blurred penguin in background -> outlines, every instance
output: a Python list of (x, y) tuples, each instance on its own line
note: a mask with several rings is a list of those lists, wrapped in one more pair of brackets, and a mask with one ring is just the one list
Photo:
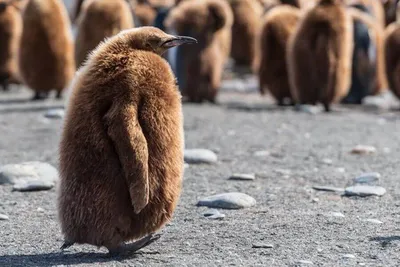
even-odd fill
[(18, 65), (23, 82), (35, 92), (33, 100), (38, 100), (47, 98), (50, 91), (55, 90), (58, 98), (62, 98), (62, 92), (70, 83), (75, 73), (74, 48), (72, 32), (70, 22), (66, 8), (61, 0), (30, 0), (24, 9), (23, 16), (23, 27), (21, 40), (20, 44)]
[(128, 3), (124, 0), (86, 0), (77, 21), (77, 28), (78, 26), (75, 48), (75, 62), (78, 69), (86, 59), (90, 52), (97, 47), (97, 45), (105, 39), (113, 36), (126, 29), (133, 28), (134, 26), (132, 14)]
[(21, 35), (22, 33), (22, 20), (20, 6), (19, 7), (20, 1), (16, 0), (0, 0), (0, 85), (4, 91), (8, 91), (10, 83), (19, 83), (18, 72), (18, 53)]
[(392, 92), (400, 99), (400, 3), (398, 3), (397, 8), (397, 20), (389, 25), (386, 30), (385, 35), (385, 55), (386, 75), (389, 83), (389, 87)]
[(364, 97), (370, 95), (373, 91), (374, 84), (376, 83), (377, 48), (375, 36), (377, 31), (373, 28), (375, 22), (368, 7), (362, 3), (355, 3), (348, 6), (351, 8), (360, 11), (364, 16), (353, 17), (353, 33), (354, 43), (352, 61), (352, 67), (351, 84), (348, 95), (342, 100), (342, 103), (349, 104), (361, 104)]

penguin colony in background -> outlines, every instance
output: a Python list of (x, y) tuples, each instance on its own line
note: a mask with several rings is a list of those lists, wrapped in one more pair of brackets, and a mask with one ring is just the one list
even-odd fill
[[(223, 72), (230, 56), (237, 65), (243, 65), (258, 76), (260, 94), (271, 94), (278, 104), (288, 103), (299, 104), (324, 102), (326, 110), (330, 110), (331, 104), (339, 102), (357, 104), (362, 103), (364, 97), (382, 93), (389, 89), (393, 90), (393, 79), (386, 68), (391, 64), (385, 55), (394, 51), (385, 49), (389, 42), (383, 34), (384, 28), (393, 28), (397, 0), (389, 0), (384, 3), (373, 0), (338, 0), (334, 1), (310, 0), (211, 0), (202, 1), (182, 0), (76, 0), (75, 10), (72, 15), (72, 23), (78, 28), (75, 44), (71, 46), (71, 23), (65, 19), (65, 9), (60, 0), (40, 1), (0, 0), (1, 6), (8, 6), (0, 17), (0, 33), (13, 32), (2, 41), (0, 83), (6, 89), (9, 83), (16, 83), (20, 80), (35, 91), (35, 99), (46, 98), (50, 90), (56, 90), (59, 98), (63, 89), (69, 86), (75, 67), (79, 68), (93, 49), (103, 41), (125, 29), (147, 25), (152, 25), (171, 33), (175, 32), (195, 37), (200, 41), (196, 47), (179, 47), (175, 61), (170, 53), (162, 55), (173, 64), (179, 88), (187, 102), (216, 102)], [(312, 31), (308, 41), (308, 51), (303, 41), (297, 46), (296, 36)], [(341, 10), (338, 17), (334, 19), (326, 12), (320, 12), (330, 7), (334, 10)], [(316, 24), (324, 24), (322, 31), (311, 30), (314, 16)], [(315, 60), (302, 60), (302, 53), (311, 53)], [(17, 25), (22, 15), (26, 27)], [(305, 69), (303, 64), (314, 64), (315, 68)], [(323, 41), (332, 45), (328, 50), (323, 47)], [(27, 45), (30, 39), (37, 46)], [(338, 46), (333, 44), (345, 37)], [(312, 48), (321, 46), (321, 52)], [(274, 59), (279, 53), (281, 60)], [(45, 11), (50, 9), (59, 10), (54, 12)]]
[[(167, 49), (180, 45), (196, 43), (195, 39), (189, 37), (173, 36), (153, 27), (142, 27), (124, 31), (104, 42), (93, 51), (85, 65), (76, 76), (73, 86), (60, 147), (60, 159), (59, 216), (65, 243), (62, 248), (66, 248), (74, 244), (87, 244), (106, 247), (112, 255), (135, 251), (157, 239), (153, 234), (171, 219), (179, 197), (183, 173), (183, 133), (181, 97), (175, 82), (175, 77), (169, 65), (161, 56)], [(132, 244), (124, 244), (134, 239), (140, 239)]]

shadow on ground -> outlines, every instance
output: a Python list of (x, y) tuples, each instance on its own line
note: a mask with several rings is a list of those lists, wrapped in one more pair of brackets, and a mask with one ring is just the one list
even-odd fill
[(137, 257), (137, 254), (127, 256), (119, 257), (112, 257), (105, 253), (73, 253), (51, 252), (53, 253), (48, 253), (32, 255), (8, 255), (0, 256), (0, 266), (19, 267), (25, 266), (30, 267), (47, 267), (61, 265), (68, 266), (87, 263), (86, 264), (104, 263), (112, 261), (120, 261), (126, 259), (131, 259)]

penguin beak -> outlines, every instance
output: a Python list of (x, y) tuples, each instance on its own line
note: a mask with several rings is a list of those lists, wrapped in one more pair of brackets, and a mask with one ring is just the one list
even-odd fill
[(161, 44), (161, 47), (165, 49), (166, 49), (178, 46), (185, 44), (193, 44), (197, 43), (197, 40), (194, 38), (186, 36), (174, 36), (171, 38), (169, 38)]

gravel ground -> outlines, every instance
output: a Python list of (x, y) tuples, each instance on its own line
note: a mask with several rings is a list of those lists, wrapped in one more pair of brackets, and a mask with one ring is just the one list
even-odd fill
[[(399, 249), (400, 245), (400, 194), (398, 159), (400, 155), (400, 145), (398, 111), (374, 111), (360, 107), (337, 106), (331, 114), (320, 113), (314, 115), (295, 111), (291, 108), (276, 108), (268, 98), (262, 98), (256, 93), (239, 93), (223, 91), (220, 96), (218, 105), (204, 105), (184, 104), (186, 148), (206, 148), (218, 153), (218, 163), (209, 165), (191, 165), (185, 171), (183, 190), (173, 221), (163, 228), (161, 239), (129, 258), (109, 258), (105, 256), (106, 250), (84, 245), (74, 246), (62, 255), (59, 250), (62, 240), (56, 214), (56, 190), (33, 192), (12, 192), (12, 186), (0, 186), (0, 213), (8, 216), (10, 220), (0, 220), (0, 266), (238, 266), (309, 266), (311, 261), (314, 266), (398, 266), (400, 261)], [(0, 165), (30, 161), (45, 161), (57, 167), (58, 145), (62, 123), (61, 119), (48, 119), (44, 117), (47, 109), (63, 107), (63, 101), (27, 102), (32, 93), (25, 89), (13, 88), (11, 92), (0, 94)], [(227, 216), (221, 220), (213, 220), (202, 216), (208, 208), (195, 206), (200, 198), (224, 192), (242, 192), (256, 198), (256, 206), (237, 210), (218, 210)], [(367, 172), (378, 172), (382, 175), (378, 183), (388, 191), (383, 197), (344, 197), (338, 193), (317, 191), (311, 188), (316, 185), (334, 186), (343, 188), (351, 184), (353, 178)], [(377, 152), (371, 155), (356, 155), (349, 152), (358, 144), (374, 146)], [(241, 181), (227, 180), (234, 173), (256, 173), (255, 181)], [(376, 219), (383, 223), (370, 222), (366, 219)], [(260, 156), (256, 151), (269, 151)], [(254, 248), (261, 245), (270, 248)]]

